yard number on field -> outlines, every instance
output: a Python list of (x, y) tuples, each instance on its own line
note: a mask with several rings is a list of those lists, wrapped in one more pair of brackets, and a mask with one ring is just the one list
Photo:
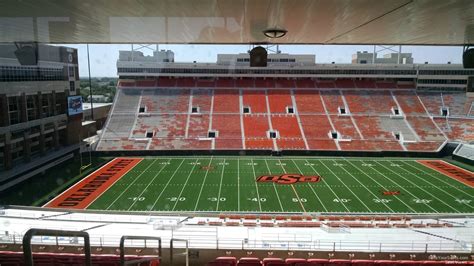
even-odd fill
[[(218, 201), (218, 198), (216, 197), (212, 197), (207, 199), (211, 201), (214, 202)], [(220, 196), (219, 201), (223, 202), (224, 201), (226, 201), (226, 198), (225, 197), (221, 197)]]
[(170, 201), (184, 201), (187, 199), (184, 197), (178, 197), (180, 198), (176, 197), (172, 197), (170, 198), (166, 198)]
[(145, 197), (130, 197), (127, 199), (134, 201), (144, 201), (145, 199)]
[(351, 201), (351, 199), (339, 198), (340, 199), (336, 198), (332, 200), (334, 201), (332, 202), (346, 203), (350, 201)]

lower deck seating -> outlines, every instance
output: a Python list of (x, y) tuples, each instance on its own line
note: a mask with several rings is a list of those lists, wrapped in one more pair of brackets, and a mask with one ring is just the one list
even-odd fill
[[(63, 253), (59, 254), (53, 253), (33, 253), (33, 259), (34, 265), (85, 265), (85, 257), (81, 254), (73, 254)], [(24, 261), (22, 252), (14, 252), (2, 251), (0, 254), (0, 264), (3, 265), (15, 266), (26, 265)], [(120, 256), (116, 255), (91, 255), (91, 261), (92, 265), (109, 266), (120, 266)], [(125, 258), (126, 262), (142, 260), (149, 260), (145, 262), (135, 263), (129, 265), (144, 266), (156, 266), (160, 265), (160, 260), (153, 256), (127, 256)]]
[(447, 136), (450, 140), (459, 141), (464, 141), (469, 142), (474, 141), (474, 118), (470, 119), (466, 118), (434, 118), (435, 122), (439, 127)]
[[(461, 142), (474, 140), (474, 117), (470, 116), (472, 99), (463, 94), (419, 93), (414, 90), (391, 87), (391, 90), (376, 88), (370, 89), (371, 84), (379, 87), (380, 83), (369, 84), (362, 90), (348, 87), (353, 86), (349, 81), (279, 80), (264, 81), (276, 85), (271, 88), (255, 88), (255, 84), (267, 86), (252, 79), (223, 79), (219, 88), (208, 87), (204, 88), (191, 86), (179, 87), (179, 83), (190, 85), (191, 80), (158, 79), (156, 85), (171, 83), (170, 87), (119, 87), (111, 113), (101, 136), (97, 149), (102, 151), (113, 150), (143, 150), (208, 149), (227, 150), (236, 149), (295, 150), (402, 151), (436, 151), (447, 139)], [(435, 113), (444, 106), (449, 107), (450, 113), (447, 118)], [(401, 114), (393, 116), (391, 108), (400, 106)], [(278, 88), (293, 84), (298, 88)], [(331, 88), (343, 84), (349, 88)], [(345, 108), (346, 114), (340, 114), (339, 108)], [(364, 82), (356, 82), (356, 85), (365, 87)], [(126, 85), (132, 81), (120, 81)], [(273, 128), (277, 136), (271, 136)], [(209, 132), (216, 131), (216, 137)]]
[(332, 259), (310, 258), (304, 258), (292, 257), (288, 258), (270, 257), (261, 259), (257, 257), (243, 257), (239, 259), (237, 257), (218, 257), (213, 261), (206, 264), (209, 266), (274, 266), (307, 266), (312, 265), (327, 266), (331, 266), (335, 265), (344, 266), (358, 265), (362, 266), (381, 265), (393, 266), (406, 265), (425, 265), (427, 266), (460, 264), (467, 265), (474, 265), (474, 261), (461, 261), (425, 260), (427, 261), (419, 260), (420, 261), (412, 260), (379, 260), (357, 259)]

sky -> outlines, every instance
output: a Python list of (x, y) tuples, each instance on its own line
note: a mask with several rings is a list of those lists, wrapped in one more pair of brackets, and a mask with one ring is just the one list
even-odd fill
[[(279, 49), (282, 53), (299, 54), (316, 54), (316, 63), (351, 63), (352, 55), (359, 51), (364, 51), (373, 52), (375, 46), (369, 45), (280, 45)], [(159, 49), (171, 50), (175, 53), (175, 62), (216, 62), (218, 53), (246, 53), (251, 47), (248, 45), (175, 45), (168, 44), (164, 45), (159, 45)], [(131, 44), (89, 44), (91, 71), (91, 77), (117, 77), (116, 64), (119, 54), (119, 50), (131, 50)], [(422, 63), (427, 62), (440, 64), (450, 62), (454, 64), (458, 64), (462, 63), (462, 47), (422, 46), (402, 46), (402, 53), (412, 53), (415, 63)], [(62, 44), (65, 46), (77, 48), (79, 57), (79, 67), (80, 77), (88, 77), (87, 56), (87, 44), (81, 44), (77, 45), (69, 44)], [(145, 49), (140, 49), (146, 55), (151, 55), (153, 50)], [(378, 53), (378, 57), (381, 57), (385, 54), (392, 51), (383, 51)], [(398, 46), (394, 46), (393, 49), (398, 50)], [(155, 44), (151, 48), (156, 49)], [(383, 49), (377, 46), (377, 50)]]

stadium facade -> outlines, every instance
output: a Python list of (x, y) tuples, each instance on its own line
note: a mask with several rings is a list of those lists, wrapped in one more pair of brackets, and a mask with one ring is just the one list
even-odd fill
[[(98, 151), (125, 150), (209, 150), (336, 151), (353, 151), (438, 152), (449, 142), (468, 142), (474, 140), (473, 129), (474, 71), (455, 64), (391, 64), (389, 59), (398, 58), (391, 54), (380, 64), (364, 64), (364, 58), (373, 58), (373, 54), (357, 53), (354, 58), (354, 64), (316, 64), (315, 55), (268, 54), (268, 67), (250, 67), (249, 54), (219, 54), (216, 63), (175, 63), (172, 51), (156, 51), (153, 56), (145, 56), (139, 51), (120, 51), (117, 69), (120, 79), (117, 94), (112, 112), (97, 147)], [(402, 54), (403, 62), (413, 62), (411, 54)]]
[(67, 159), (73, 156), (66, 156), (79, 147), (80, 135), (76, 133), (80, 131), (82, 114), (73, 115), (68, 112), (68, 99), (79, 94), (78, 58), (76, 49), (58, 46), (38, 45), (34, 48), (36, 61), (31, 65), (20, 64), (21, 56), (19, 52), (20, 48), (13, 44), (0, 44), (0, 149), (0, 191), (12, 186), (41, 171), (50, 164), (55, 164), (59, 160)]

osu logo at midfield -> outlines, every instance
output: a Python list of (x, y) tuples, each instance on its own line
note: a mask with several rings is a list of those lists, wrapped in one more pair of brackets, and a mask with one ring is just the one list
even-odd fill
[(284, 174), (282, 175), (265, 175), (258, 177), (257, 182), (273, 182), (279, 184), (293, 184), (299, 182), (319, 182), (321, 178), (320, 176), (306, 176), (299, 174)]

